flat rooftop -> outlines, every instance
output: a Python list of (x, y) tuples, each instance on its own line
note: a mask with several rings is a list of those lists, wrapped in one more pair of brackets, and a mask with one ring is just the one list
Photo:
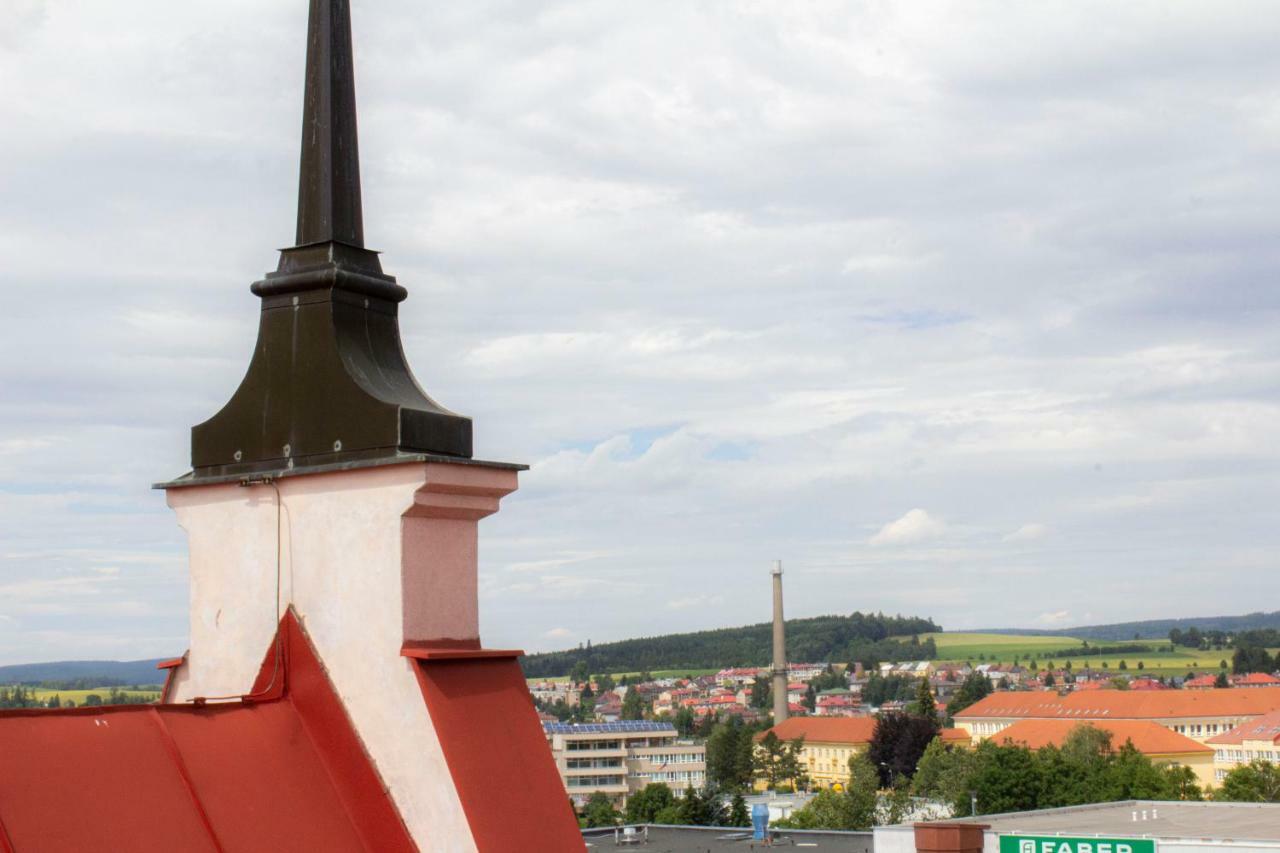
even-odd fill
[(997, 833), (1096, 835), (1111, 837), (1152, 837), (1156, 838), (1267, 841), (1280, 842), (1280, 804), (1173, 802), (1125, 801), (1116, 803), (1096, 804), (1044, 810), (966, 818), (959, 822), (988, 824)]
[[(590, 851), (636, 850), (645, 853), (729, 853), (762, 849), (762, 842), (752, 840), (750, 828), (721, 828), (661, 825), (634, 827), (636, 834), (630, 837), (620, 834), (616, 842), (614, 829), (583, 829), (583, 836)], [(871, 832), (771, 830), (775, 847), (792, 848), (819, 853), (873, 853), (873, 836)]]

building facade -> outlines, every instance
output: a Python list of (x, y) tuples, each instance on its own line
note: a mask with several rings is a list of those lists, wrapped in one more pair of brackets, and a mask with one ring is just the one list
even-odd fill
[(650, 783), (663, 782), (679, 795), (689, 786), (700, 789), (706, 782), (705, 746), (680, 739), (674, 726), (668, 723), (643, 721), (619, 721), (606, 723), (544, 723), (543, 728), (567, 794), (580, 807), (596, 792), (607, 794), (618, 807), (624, 807), (628, 797)]
[(1150, 720), (1200, 743), (1230, 731), (1240, 725), (1280, 709), (1280, 689), (1262, 687), (1250, 689), (1225, 689), (1146, 691), (1125, 691), (1106, 689), (1073, 692), (1063, 696), (1050, 692), (999, 692), (991, 694), (955, 716), (956, 724), (977, 739), (992, 738), (1020, 720), (1073, 720), (1078, 722), (1117, 720)]
[(1224, 734), (1209, 739), (1206, 744), (1214, 750), (1215, 780), (1219, 785), (1229, 772), (1238, 766), (1259, 760), (1280, 764), (1280, 710), (1241, 725)]

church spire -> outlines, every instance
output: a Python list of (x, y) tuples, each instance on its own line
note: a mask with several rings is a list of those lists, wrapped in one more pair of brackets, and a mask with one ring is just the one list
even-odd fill
[(350, 466), (393, 464), (432, 456), (471, 458), (472, 421), (441, 406), (423, 392), (405, 361), (398, 321), (398, 306), (409, 293), (382, 269), (377, 253), (364, 248), (349, 0), (310, 0), (310, 11), (296, 247), (282, 250), (278, 268), (250, 288), (262, 301), (257, 345), (246, 376), (230, 401), (215, 416), (192, 429), (192, 474), (186, 482), (306, 473)]
[(334, 242), (364, 248), (351, 22), (349, 0), (311, 0), (310, 7), (296, 246)]

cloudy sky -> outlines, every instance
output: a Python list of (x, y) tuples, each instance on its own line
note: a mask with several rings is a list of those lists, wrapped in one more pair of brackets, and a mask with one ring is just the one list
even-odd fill
[[(539, 649), (767, 619), (769, 560), (786, 561), (790, 616), (872, 609), (932, 616), (947, 627), (1036, 626), (1280, 609), (1280, 17), (1273, 3), (1071, 2), (443, 2), (354, 0), (367, 236), (411, 295), (401, 312), (417, 377), (440, 402), (475, 418), (478, 456), (531, 463), (519, 493), (482, 526), (482, 622), (489, 644)], [(0, 663), (61, 658), (137, 658), (181, 653), (187, 642), (185, 540), (152, 483), (186, 471), (188, 427), (215, 412), (236, 387), (252, 349), (259, 305), (247, 290), (292, 239), (306, 10), (305, 0), (6, 0), (0, 23), (0, 556)]]

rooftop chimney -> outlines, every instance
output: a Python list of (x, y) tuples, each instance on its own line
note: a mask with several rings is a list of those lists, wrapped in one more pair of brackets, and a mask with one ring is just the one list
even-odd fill
[(775, 561), (772, 570), (773, 596), (773, 647), (772, 680), (774, 722), (775, 726), (789, 717), (788, 688), (789, 683), (785, 642), (785, 630), (783, 608), (782, 565), (781, 561)]

